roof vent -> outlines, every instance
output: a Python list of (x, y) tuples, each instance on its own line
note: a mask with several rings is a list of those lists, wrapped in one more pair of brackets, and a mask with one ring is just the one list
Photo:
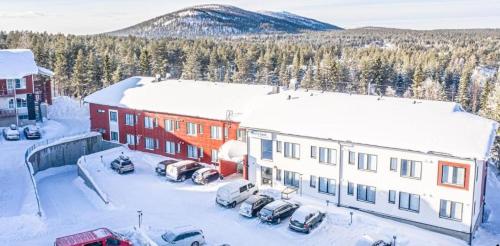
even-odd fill
[(287, 100), (291, 100), (292, 98), (292, 96), (290, 95), (288, 95)]

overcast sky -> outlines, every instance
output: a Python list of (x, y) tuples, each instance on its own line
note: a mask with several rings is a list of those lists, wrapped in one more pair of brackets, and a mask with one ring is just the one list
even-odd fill
[(235, 1), (157, 0), (0, 0), (0, 31), (20, 30), (45, 31), (53, 33), (91, 34), (115, 30), (135, 24), (139, 22), (189, 6), (210, 3), (217, 3), (234, 5), (249, 10), (259, 10), (286, 11), (316, 19), (346, 28), (351, 28), (367, 26), (376, 26), (418, 29), (465, 28), (500, 28), (500, 0), (328, 0), (239, 0)]

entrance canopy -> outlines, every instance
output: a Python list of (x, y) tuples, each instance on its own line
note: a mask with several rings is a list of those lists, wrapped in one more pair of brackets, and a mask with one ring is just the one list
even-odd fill
[(219, 149), (219, 159), (238, 163), (243, 161), (244, 157), (247, 153), (247, 147), (246, 143), (241, 141), (235, 140), (230, 140), (223, 144)]

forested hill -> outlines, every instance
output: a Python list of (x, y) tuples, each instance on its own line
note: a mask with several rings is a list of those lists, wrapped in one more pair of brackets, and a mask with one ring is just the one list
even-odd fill
[(106, 35), (90, 36), (68, 36), (20, 32), (0, 33), (0, 48), (29, 48), (34, 51), (38, 63), (55, 71), (54, 81), (58, 91), (63, 94), (82, 97), (103, 87), (131, 76), (160, 74), (165, 77), (217, 81), (233, 83), (247, 83), (287, 85), (292, 81), (297, 82), (301, 87), (340, 92), (453, 101), (461, 103), (465, 109), (500, 121), (500, 77), (498, 70), (500, 63), (500, 30), (455, 30), (421, 31), (373, 28), (325, 32), (311, 32), (306, 34), (261, 36), (250, 36), (215, 40), (210, 38), (190, 39), (171, 38), (167, 39), (146, 39), (134, 37), (111, 37)]
[(213, 37), (241, 35), (272, 34), (273, 33), (296, 33), (306, 31), (314, 31), (335, 30), (340, 28), (336, 26), (293, 14), (286, 12), (254, 12), (227, 5), (212, 5), (203, 5), (187, 8), (161, 16), (149, 20), (130, 27), (108, 33), (109, 35), (120, 36), (134, 36), (152, 38), (177, 37)]

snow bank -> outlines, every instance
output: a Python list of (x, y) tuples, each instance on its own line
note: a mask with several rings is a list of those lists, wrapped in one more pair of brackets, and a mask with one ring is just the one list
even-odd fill
[(64, 96), (60, 96), (62, 97), (57, 97), (53, 99), (53, 104), (48, 107), (48, 118), (51, 119), (84, 119), (82, 118), (89, 119), (89, 112), (88, 105), (85, 105), (81, 102), (75, 99)]
[(18, 79), (28, 75), (38, 74), (38, 68), (36, 64), (34, 59), (34, 55), (31, 50), (25, 49), (5, 49), (0, 51), (0, 79)]

